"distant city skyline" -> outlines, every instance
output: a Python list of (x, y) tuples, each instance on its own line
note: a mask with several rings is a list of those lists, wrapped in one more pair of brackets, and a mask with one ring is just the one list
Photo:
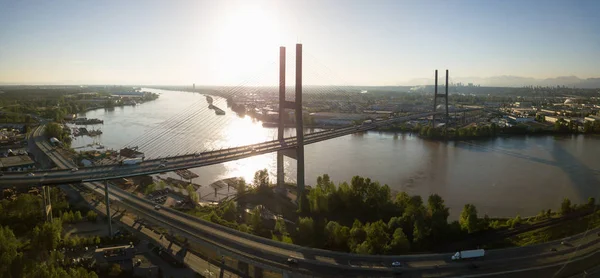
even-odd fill
[(392, 1), (385, 0), (370, 2), (353, 0), (309, 1), (122, 1), (87, 2), (82, 1), (0, 1), (0, 84), (90, 84), (201, 85), (236, 85), (244, 83), (260, 85), (277, 84), (278, 46), (285, 45), (288, 53), (288, 84), (293, 84), (293, 61), (294, 43), (304, 44), (304, 66), (305, 84), (385, 86), (406, 85), (417, 79), (432, 80), (434, 69), (450, 70), (450, 82), (472, 76), (484, 79), (489, 77), (512, 76), (540, 79), (575, 76), (583, 79), (600, 77), (600, 19), (596, 14), (600, 7), (599, 1)]

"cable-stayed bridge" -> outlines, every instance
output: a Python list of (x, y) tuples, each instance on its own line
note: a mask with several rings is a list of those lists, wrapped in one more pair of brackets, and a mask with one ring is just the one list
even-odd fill
[[(176, 170), (200, 167), (231, 161), (268, 153), (277, 152), (277, 184), (283, 184), (283, 155), (297, 159), (297, 183), (300, 190), (304, 187), (304, 145), (311, 144), (359, 132), (363, 132), (392, 124), (428, 117), (448, 117), (447, 97), (448, 93), (448, 74), (446, 74), (446, 94), (437, 94), (437, 69), (435, 73), (436, 81), (433, 111), (409, 115), (389, 117), (384, 119), (376, 119), (359, 124), (305, 134), (304, 130), (303, 91), (302, 44), (297, 44), (295, 56), (295, 89), (292, 95), (286, 91), (286, 53), (284, 47), (280, 48), (279, 72), (278, 105), (279, 112), (277, 138), (269, 141), (232, 147), (198, 150), (187, 144), (179, 144), (170, 139), (174, 133), (191, 130), (198, 134), (210, 134), (226, 123), (228, 119), (204, 122), (197, 117), (211, 110), (217, 111), (210, 96), (206, 96), (209, 106), (204, 103), (196, 103), (126, 144), (128, 148), (134, 147), (139, 150), (150, 153), (154, 150), (167, 149), (174, 154), (164, 157), (147, 157), (144, 161), (131, 165), (123, 165), (115, 162), (76, 169), (69, 169), (38, 171), (27, 173), (5, 173), (0, 180), (0, 185), (10, 186), (19, 185), (55, 185), (69, 183), (103, 181), (112, 179), (161, 173)], [(343, 88), (332, 86), (323, 86), (318, 88), (311, 88), (311, 93), (306, 95), (310, 103), (330, 103), (332, 95), (339, 94), (343, 99)], [(227, 90), (223, 95), (232, 100), (242, 94), (248, 94), (248, 88), (253, 88), (244, 84)], [(291, 124), (295, 127), (296, 136), (284, 137), (284, 128)], [(435, 99), (446, 98), (446, 109), (440, 112)], [(292, 120), (283, 115), (293, 115)], [(286, 113), (286, 109), (291, 109), (291, 113)], [(288, 100), (293, 95), (294, 101)], [(316, 74), (321, 77), (326, 74)]]

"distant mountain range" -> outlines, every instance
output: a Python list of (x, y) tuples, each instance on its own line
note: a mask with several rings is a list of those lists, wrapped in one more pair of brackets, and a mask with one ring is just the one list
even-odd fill
[[(563, 86), (581, 88), (600, 88), (600, 78), (594, 78), (582, 79), (575, 76), (562, 76), (554, 78), (539, 79), (515, 76), (495, 76), (493, 77), (488, 77), (484, 78), (478, 77), (460, 77), (451, 79), (449, 83), (462, 83), (466, 86), (469, 82), (477, 85), (495, 87), (512, 87), (535, 86)], [(413, 79), (406, 83), (412, 85), (427, 85), (434, 84), (434, 79), (421, 78), (419, 79)], [(440, 76), (437, 84), (443, 84), (445, 76)]]

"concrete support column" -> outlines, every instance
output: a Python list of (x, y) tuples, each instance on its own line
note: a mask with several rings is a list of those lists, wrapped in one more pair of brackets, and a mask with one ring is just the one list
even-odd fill
[(284, 156), (282, 152), (278, 150), (277, 155), (277, 186), (282, 187), (284, 186), (284, 180), (285, 176), (284, 171)]
[(43, 209), (45, 217), (46, 217), (46, 221), (52, 221), (53, 219), (52, 215), (51, 200), (50, 188), (47, 186), (41, 186), (43, 201), (43, 205), (44, 205)]
[(48, 201), (47, 213), (49, 216), (49, 220), (52, 221), (53, 219), (52, 211), (51, 198), (51, 188), (47, 186), (46, 185), (47, 193), (47, 203)]
[[(285, 95), (286, 61), (286, 51), (285, 47), (280, 47), (280, 57), (279, 80), (279, 94), (278, 135), (278, 139), (281, 144), (284, 139), (285, 116), (286, 102)], [(283, 153), (277, 151), (277, 186), (284, 187), (284, 160)]]
[(105, 198), (106, 210), (106, 214), (108, 223), (108, 227), (109, 235), (111, 238), (113, 234), (112, 231), (112, 225), (111, 220), (110, 206), (109, 191), (108, 180), (106, 180), (104, 181), (105, 185)]
[[(435, 113), (437, 108), (437, 100), (438, 94), (437, 90), (438, 86), (438, 70), (435, 70), (435, 78), (434, 95), (433, 112)], [(436, 115), (434, 114), (432, 117), (432, 128), (434, 128), (435, 127)]]
[(296, 73), (295, 96), (296, 131), (297, 141), (297, 145), (296, 149), (297, 153), (297, 182), (298, 200), (298, 204), (301, 205), (304, 191), (305, 183), (304, 155), (303, 124), (302, 101), (302, 44), (296, 44)]
[(445, 93), (445, 109), (446, 107), (445, 116), (445, 125), (444, 129), (447, 130), (447, 128), (449, 120), (448, 100), (448, 88), (449, 72), (447, 68), (446, 72), (446, 76)]
[(263, 269), (259, 267), (255, 266), (254, 267), (254, 278), (262, 278), (263, 276)]

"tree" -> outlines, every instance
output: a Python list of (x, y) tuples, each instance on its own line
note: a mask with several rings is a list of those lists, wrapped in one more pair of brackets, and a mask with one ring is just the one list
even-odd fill
[(402, 230), (403, 229), (397, 228), (394, 232), (390, 243), (386, 248), (388, 252), (388, 253), (395, 254), (402, 254), (407, 252), (410, 248), (410, 244), (406, 236)]
[(157, 186), (160, 190), (164, 190), (165, 189), (167, 185), (165, 181), (161, 180), (158, 182), (158, 186)]
[(569, 214), (567, 213), (571, 212), (571, 203), (570, 199), (566, 198), (564, 198), (561, 204), (561, 214), (564, 215)]
[(80, 211), (76, 211), (74, 214), (73, 221), (76, 222), (81, 222), (82, 220), (82, 216)]
[(298, 242), (303, 245), (307, 245), (310, 246), (314, 244), (315, 228), (314, 221), (312, 218), (308, 217), (300, 217), (298, 223)]
[(366, 239), (366, 232), (362, 224), (359, 220), (355, 219), (355, 220), (351, 229), (350, 230), (350, 237), (348, 242), (350, 250), (354, 250), (359, 244), (363, 243)]
[(199, 198), (197, 193), (193, 186), (190, 183), (186, 188), (186, 190), (190, 199), (194, 204), (195, 207), (199, 201)]
[(61, 218), (63, 222), (68, 223), (72, 223), (74, 220), (74, 213), (73, 215), (72, 211), (68, 211), (64, 213), (63, 213)]
[(402, 226), (402, 218), (400, 217), (391, 217), (389, 221), (387, 227), (388, 225), (388, 231), (392, 232), (396, 230), (397, 228), (401, 228)]
[(236, 187), (238, 197), (244, 194), (246, 191), (247, 186), (244, 178), (241, 178), (237, 180)]
[(89, 212), (88, 210), (86, 217), (88, 221), (92, 222), (96, 222), (97, 220), (98, 214), (91, 210)]
[(591, 208), (595, 206), (595, 198), (593, 197), (589, 197), (588, 199), (587, 206)]
[[(263, 221), (261, 208), (258, 206), (252, 210), (250, 221), (250, 226), (254, 234), (265, 237), (267, 237), (267, 231), (264, 226), (264, 221)], [(269, 237), (270, 239), (270, 235), (268, 235)]]
[[(0, 278), (5, 274), (10, 273), (11, 267), (17, 258), (22, 255), (18, 250), (19, 243), (13, 232), (10, 228), (0, 226)], [(11, 277), (8, 274), (7, 277)]]
[(63, 132), (62, 126), (59, 124), (55, 122), (52, 122), (47, 124), (45, 129), (45, 133), (47, 137), (54, 137), (60, 140), (61, 140)]
[(329, 221), (325, 227), (325, 236), (326, 246), (332, 249), (337, 250), (346, 250), (348, 242), (349, 235), (349, 231), (348, 227), (344, 227), (337, 222), (333, 221)]
[(267, 169), (263, 169), (256, 172), (254, 176), (254, 186), (257, 188), (267, 188), (269, 185), (269, 175)]
[(225, 206), (223, 210), (222, 218), (227, 221), (231, 222), (235, 222), (236, 220), (237, 212), (237, 208), (236, 204), (232, 201), (229, 201)]
[(42, 224), (35, 227), (32, 234), (32, 245), (36, 246), (37, 250), (42, 251), (42, 252), (56, 249), (61, 239), (62, 225), (61, 220), (55, 219), (51, 222), (45, 222)]
[(429, 196), (427, 209), (430, 216), (431, 235), (434, 242), (439, 242), (443, 238), (447, 228), (447, 220), (449, 216), (449, 209), (444, 205), (444, 201), (441, 196), (434, 194)]
[(387, 225), (383, 221), (379, 220), (366, 226), (365, 230), (367, 234), (367, 240), (371, 248), (370, 253), (373, 254), (381, 254), (385, 249), (385, 247), (389, 240), (389, 236), (386, 231)]
[(121, 268), (119, 264), (112, 264), (109, 269), (109, 276), (119, 276), (121, 273)]
[(156, 184), (152, 183), (147, 185), (144, 191), (145, 194), (148, 194), (156, 190)]
[(459, 221), (461, 228), (471, 233), (476, 231), (478, 227), (478, 220), (476, 207), (472, 204), (466, 204), (463, 209), (460, 216)]
[(284, 236), (288, 236), (288, 234), (286, 226), (285, 221), (283, 218), (279, 217), (276, 220), (274, 229), (276, 233), (277, 233), (283, 237)]
[(243, 224), (239, 225), (238, 229), (239, 231), (248, 233), (250, 230), (250, 229), (246, 224)]
[(354, 251), (355, 253), (360, 254), (365, 254), (363, 255), (372, 254), (370, 253), (372, 249), (369, 243), (370, 242), (364, 241), (362, 243), (357, 245)]

